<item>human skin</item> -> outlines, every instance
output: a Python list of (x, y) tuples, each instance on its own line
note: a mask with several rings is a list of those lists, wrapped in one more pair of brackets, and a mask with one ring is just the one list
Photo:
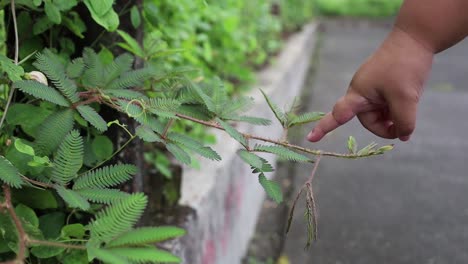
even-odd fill
[(465, 38), (468, 34), (468, 0), (406, 0), (402, 6), (394, 26), (392, 30), (375, 53), (370, 56), (359, 68), (352, 79), (346, 94), (337, 101), (332, 111), (321, 120), (317, 124), (307, 137), (309, 141), (316, 142), (320, 140), (328, 133), (349, 121), (356, 116), (364, 127), (376, 135), (384, 138), (393, 139), (398, 138), (403, 141), (409, 140), (415, 128), (418, 103), (422, 95), (424, 86), (430, 72), (434, 55), (454, 45)]

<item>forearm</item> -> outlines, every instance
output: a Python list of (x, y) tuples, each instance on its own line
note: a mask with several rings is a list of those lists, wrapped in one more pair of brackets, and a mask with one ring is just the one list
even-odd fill
[(402, 6), (395, 25), (396, 29), (401, 30), (407, 33), (412, 37), (434, 53), (438, 53), (454, 45), (465, 38), (468, 34), (468, 0), (406, 0)]

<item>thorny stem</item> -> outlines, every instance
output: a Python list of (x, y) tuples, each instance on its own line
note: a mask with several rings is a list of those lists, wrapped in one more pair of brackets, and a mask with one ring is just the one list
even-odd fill
[[(16, 14), (15, 4), (15, 0), (11, 0), (11, 9), (13, 22), (15, 38), (15, 49), (14, 62), (17, 66), (18, 65), (19, 53), (19, 41), (17, 25)], [(14, 94), (15, 89), (13, 85), (12, 87), (11, 85), (10, 92), (3, 114), (3, 115), (0, 121), (0, 129), (2, 127), (6, 117), (9, 108)]]

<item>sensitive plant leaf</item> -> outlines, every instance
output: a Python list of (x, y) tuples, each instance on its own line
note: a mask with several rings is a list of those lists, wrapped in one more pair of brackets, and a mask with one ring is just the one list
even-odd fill
[(83, 85), (86, 87), (94, 88), (99, 87), (103, 87), (105, 83), (105, 79), (103, 78), (104, 74), (104, 65), (99, 56), (93, 49), (89, 48), (85, 48), (83, 52), (83, 56), (82, 58), (85, 65), (85, 69), (81, 77)]
[(3, 156), (0, 155), (0, 180), (12, 187), (17, 188), (21, 188), (23, 181), (16, 167), (13, 166), (12, 163)]
[(122, 89), (116, 90), (111, 90), (107, 89), (109, 90), (104, 90), (104, 93), (112, 97), (128, 99), (130, 100), (137, 99), (141, 99), (146, 100), (147, 98), (145, 95), (139, 92), (132, 90), (126, 90)]
[(102, 249), (95, 246), (91, 246), (88, 242), (87, 250), (88, 254), (88, 261), (91, 261), (95, 258), (104, 262), (104, 263), (121, 264), (131, 264), (131, 262), (124, 257), (115, 254), (106, 249)]
[(177, 145), (172, 143), (168, 143), (166, 146), (167, 149), (176, 159), (184, 164), (189, 165), (191, 164), (191, 159), (190, 155)]
[(134, 193), (128, 197), (117, 202), (107, 207), (103, 210), (97, 213), (94, 221), (89, 225), (92, 238), (102, 242), (108, 242), (120, 235), (132, 229), (143, 213), (148, 201), (147, 197), (141, 193)]
[(90, 207), (90, 205), (88, 201), (76, 192), (72, 190), (66, 189), (65, 187), (57, 185), (55, 188), (60, 196), (68, 205), (69, 206), (73, 208), (77, 208), (87, 211)]
[(293, 127), (293, 126), (305, 124), (317, 121), (321, 119), (325, 116), (325, 113), (321, 112), (309, 112), (311, 113), (306, 113), (298, 116), (294, 116), (290, 122), (289, 125), (289, 127)]
[(121, 235), (108, 243), (107, 246), (110, 247), (136, 246), (146, 244), (152, 244), (161, 242), (183, 236), (187, 233), (185, 230), (177, 227), (167, 226), (161, 227), (146, 227), (135, 229)]
[(221, 118), (216, 118), (216, 120), (225, 131), (234, 139), (240, 143), (244, 146), (247, 146), (247, 142), (244, 136), (238, 131), (233, 127), (226, 122), (220, 119)]
[(287, 122), (286, 114), (271, 100), (263, 90), (260, 90), (264, 97), (267, 103), (277, 119), (280, 123), (284, 126)]
[(106, 88), (106, 89), (117, 90), (122, 89), (126, 89), (140, 86), (144, 83), (143, 82), (151, 78), (153, 75), (154, 70), (150, 68), (142, 68), (144, 69), (139, 69), (130, 71), (123, 74), (118, 78), (113, 80)]
[(73, 130), (72, 132), (67, 135), (60, 145), (54, 157), (52, 170), (51, 175), (51, 179), (55, 182), (59, 184), (64, 185), (68, 184), (70, 181), (76, 177), (77, 173), (81, 168), (83, 164), (84, 147), (82, 138), (77, 130)]
[(356, 140), (353, 136), (349, 136), (347, 143), (347, 145), (349, 153), (353, 154), (356, 153), (357, 149), (357, 145)]
[(15, 88), (17, 88), (23, 92), (32, 96), (36, 98), (44, 100), (60, 106), (68, 107), (70, 104), (58, 91), (54, 89), (36, 81), (30, 80), (20, 80), (13, 84)]
[(274, 154), (280, 157), (291, 161), (302, 162), (309, 162), (312, 160), (311, 159), (301, 154), (295, 152), (289, 149), (282, 146), (272, 145), (269, 146), (265, 145), (259, 145), (259, 144), (255, 146), (254, 151), (262, 152), (266, 152)]
[(72, 60), (67, 66), (66, 70), (66, 74), (71, 78), (77, 78), (82, 75), (85, 68), (85, 64), (84, 63), (83, 58), (79, 58)]
[(91, 107), (87, 105), (81, 105), (76, 108), (82, 117), (87, 121), (94, 127), (97, 129), (101, 132), (103, 132), (107, 130), (107, 122)]
[(373, 149), (378, 145), (374, 142), (371, 143), (357, 152), (357, 155), (367, 155), (371, 153), (372, 151), (376, 151)]
[(283, 195), (281, 190), (281, 186), (277, 183), (271, 180), (268, 180), (262, 172), (259, 176), (259, 181), (262, 186), (269, 197), (277, 203), (280, 204), (283, 200)]
[(59, 145), (68, 133), (72, 130), (74, 121), (73, 115), (74, 111), (71, 109), (64, 109), (56, 112), (50, 115), (43, 123), (39, 128), (38, 131), (35, 143), (35, 148), (37, 155), (42, 156), (46, 156), (51, 154)]
[(180, 106), (181, 102), (175, 99), (163, 98), (152, 98), (146, 102), (145, 103), (147, 106), (149, 111), (156, 115), (163, 117), (170, 118), (175, 118), (175, 113)]
[(137, 168), (133, 165), (121, 164), (123, 165), (116, 165), (103, 167), (86, 173), (75, 180), (73, 188), (74, 190), (90, 188), (106, 188), (118, 185), (127, 181), (135, 174), (138, 172)]
[(111, 81), (117, 78), (124, 73), (128, 72), (132, 70), (135, 58), (131, 55), (127, 53), (122, 54), (117, 57), (114, 59), (112, 54), (113, 53), (108, 50), (103, 48), (100, 53), (100, 54), (104, 54), (104, 50), (105, 51), (109, 52), (109, 59), (111, 62), (106, 65), (104, 70), (105, 74), (104, 79), (105, 77), (105, 83), (107, 84)]
[(128, 197), (129, 195), (128, 193), (120, 191), (121, 190), (115, 189), (101, 189), (96, 188), (92, 189), (80, 189), (76, 190), (77, 193), (88, 200), (94, 203), (109, 204), (111, 204), (119, 201)]
[(174, 255), (166, 251), (161, 250), (153, 248), (109, 248), (108, 251), (118, 256), (120, 256), (130, 260), (130, 261), (140, 263), (180, 263), (181, 259)]
[(267, 126), (271, 125), (271, 120), (263, 118), (258, 117), (242, 116), (237, 116), (235, 117), (229, 117), (226, 119), (233, 121), (245, 122), (251, 124), (256, 125)]
[(247, 151), (245, 150), (242, 150), (238, 151), (238, 155), (242, 158), (241, 159), (250, 165), (254, 168), (261, 170), (263, 166), (263, 162), (261, 158), (255, 154)]
[(213, 150), (212, 148), (205, 146), (201, 143), (188, 136), (182, 134), (170, 132), (167, 136), (169, 140), (173, 141), (202, 156), (209, 159), (218, 161), (222, 159), (221, 158), (218, 153)]
[(147, 126), (138, 126), (136, 129), (136, 135), (143, 140), (143, 141), (152, 143), (154, 142), (158, 142), (163, 143), (164, 141), (161, 137), (161, 136), (155, 133), (152, 129)]

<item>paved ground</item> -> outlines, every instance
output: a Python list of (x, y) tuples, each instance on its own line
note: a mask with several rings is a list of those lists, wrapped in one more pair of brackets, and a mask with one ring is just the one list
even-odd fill
[[(354, 161), (328, 159), (324, 160), (315, 181), (316, 198), (319, 208), (319, 241), (308, 251), (303, 250), (306, 239), (305, 225), (302, 215), (303, 208), (298, 208), (292, 231), (285, 243), (285, 253), (293, 264), (400, 264), (439, 263), (443, 264), (468, 263), (468, 58), (468, 41), (437, 57), (431, 80), (421, 104), (416, 132), (410, 143), (396, 143), (396, 150), (387, 156)], [(328, 110), (337, 98), (343, 94), (352, 75), (362, 61), (374, 50), (390, 28), (379, 23), (370, 24), (365, 22), (356, 23), (331, 21), (326, 23), (320, 53), (318, 72), (313, 80), (309, 81), (310, 97), (308, 105), (310, 110)], [(315, 147), (344, 152), (347, 135), (354, 135), (363, 144), (377, 139), (358, 125), (356, 120), (336, 132)], [(296, 167), (297, 174), (293, 184), (298, 188), (310, 172), (310, 166)]]

